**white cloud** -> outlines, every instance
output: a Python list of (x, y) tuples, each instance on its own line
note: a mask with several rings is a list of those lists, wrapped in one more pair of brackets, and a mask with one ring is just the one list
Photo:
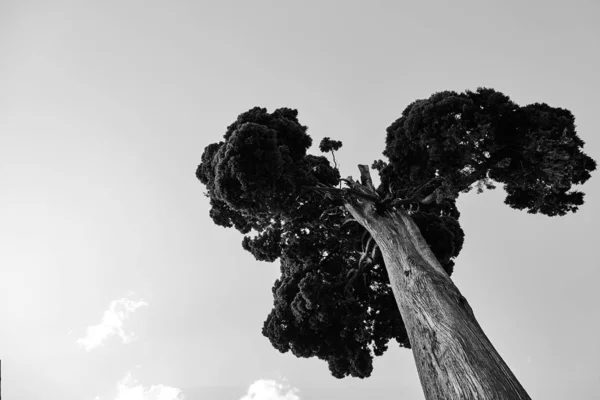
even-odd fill
[(161, 384), (157, 385), (153, 385), (148, 388), (145, 388), (132, 379), (131, 373), (128, 373), (122, 381), (118, 382), (117, 387), (117, 395), (115, 400), (183, 400), (184, 398), (182, 391), (177, 388), (166, 386)]
[(291, 387), (285, 380), (280, 382), (273, 380), (263, 380), (261, 379), (251, 384), (246, 395), (239, 400), (301, 400), (297, 393), (298, 393), (298, 389)]
[[(161, 384), (157, 385), (153, 385), (148, 388), (145, 388), (132, 378), (131, 373), (127, 373), (123, 379), (117, 383), (117, 393), (114, 400), (185, 400), (181, 390), (177, 388), (166, 386)], [(100, 400), (99, 395), (94, 400)]]
[(127, 298), (111, 301), (108, 309), (104, 313), (101, 324), (90, 326), (87, 328), (85, 337), (78, 339), (77, 343), (84, 347), (87, 352), (99, 346), (109, 337), (113, 335), (118, 335), (124, 343), (129, 343), (135, 339), (135, 335), (132, 333), (127, 334), (123, 329), (123, 323), (129, 316), (133, 312), (138, 308), (143, 306), (147, 306), (147, 303), (140, 301), (136, 302)]

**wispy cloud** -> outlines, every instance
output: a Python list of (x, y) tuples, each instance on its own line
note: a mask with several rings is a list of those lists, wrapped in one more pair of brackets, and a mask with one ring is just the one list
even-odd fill
[(85, 336), (77, 340), (77, 343), (84, 347), (86, 351), (90, 351), (102, 345), (105, 340), (111, 336), (118, 335), (124, 343), (128, 343), (135, 339), (135, 335), (132, 333), (127, 334), (123, 328), (123, 322), (137, 309), (143, 306), (147, 306), (147, 303), (140, 301), (133, 301), (127, 298), (111, 301), (108, 309), (104, 313), (101, 324), (90, 326), (87, 328)]
[[(132, 378), (130, 371), (122, 380), (117, 383), (117, 393), (114, 400), (184, 400), (184, 395), (180, 389), (163, 385), (162, 384), (145, 387)], [(94, 400), (102, 400), (98, 395)]]
[(267, 380), (262, 379), (254, 382), (248, 389), (248, 393), (239, 400), (300, 400), (298, 393), (298, 389), (291, 387), (284, 379), (283, 381)]

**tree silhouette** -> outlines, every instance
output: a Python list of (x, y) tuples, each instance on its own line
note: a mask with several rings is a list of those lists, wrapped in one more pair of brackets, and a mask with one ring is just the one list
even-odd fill
[[(410, 104), (388, 129), (384, 154), (388, 161), (376, 160), (371, 167), (379, 172), (381, 184), (375, 189), (366, 166), (359, 166), (362, 180), (341, 179), (336, 163), (332, 166), (326, 157), (306, 154), (313, 141), (299, 122), (296, 109), (280, 108), (271, 113), (259, 106), (242, 114), (227, 129), (222, 142), (207, 145), (195, 175), (206, 187), (211, 206), (210, 215), (217, 226), (234, 227), (244, 235), (242, 246), (262, 262), (280, 260), (281, 275), (273, 287), (274, 307), (264, 323), (263, 333), (277, 350), (301, 357), (317, 357), (326, 361), (334, 377), (368, 377), (373, 370), (372, 357), (384, 354), (392, 338), (402, 347), (412, 347), (426, 398), (529, 398), (478, 326), (467, 302), (449, 278), (464, 240), (455, 199), (461, 194), (475, 188), (480, 192), (501, 183), (507, 194), (505, 203), (513, 208), (557, 217), (576, 211), (583, 202), (583, 194), (571, 188), (588, 180), (597, 163), (582, 152), (583, 142), (576, 134), (573, 114), (567, 110), (538, 103), (520, 107), (503, 94), (483, 87), (474, 92), (441, 92)], [(321, 152), (334, 154), (343, 144), (327, 137), (319, 145)]]

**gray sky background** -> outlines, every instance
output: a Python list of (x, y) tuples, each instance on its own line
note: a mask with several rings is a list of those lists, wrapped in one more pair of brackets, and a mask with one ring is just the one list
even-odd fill
[[(278, 274), (278, 264), (258, 263), (241, 248), (239, 232), (212, 225), (203, 186), (193, 176), (205, 145), (219, 140), (236, 115), (254, 106), (297, 108), (316, 145), (324, 135), (345, 142), (337, 156), (344, 176), (357, 174), (356, 165), (382, 158), (386, 128), (414, 100), (445, 89), (460, 91), (485, 86), (500, 90), (522, 105), (538, 101), (572, 110), (587, 153), (600, 161), (597, 127), (600, 60), (600, 4), (596, 1), (409, 1), (45, 1), (7, 0), (0, 2), (0, 347), (3, 393), (7, 399), (150, 400), (162, 392), (181, 390), (188, 400), (240, 400), (257, 380), (285, 380), (299, 391), (287, 399), (423, 399), (411, 352), (394, 347), (376, 361), (372, 378), (334, 380), (323, 361), (278, 353), (260, 333), (272, 303), (271, 287)], [(490, 338), (533, 399), (596, 399), (600, 376), (598, 285), (600, 279), (597, 228), (600, 223), (600, 180), (596, 172), (584, 188), (587, 202), (577, 214), (558, 218), (531, 215), (505, 207), (501, 189), (481, 195), (469, 194), (459, 200), (466, 240), (453, 277)]]

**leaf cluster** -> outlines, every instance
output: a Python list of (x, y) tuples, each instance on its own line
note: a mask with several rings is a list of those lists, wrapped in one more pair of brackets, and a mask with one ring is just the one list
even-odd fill
[(457, 93), (450, 91), (436, 93), (427, 99), (415, 101), (404, 110), (400, 118), (388, 127), (384, 155), (390, 160), (388, 165), (377, 164), (383, 184), (382, 191), (402, 198), (421, 185), (430, 185), (422, 194), (427, 195), (436, 190), (438, 201), (455, 198), (474, 187), (494, 189), (494, 182), (502, 184), (507, 194), (505, 203), (514, 208), (552, 216), (575, 212), (583, 202), (583, 193), (572, 189), (573, 185), (582, 184), (590, 178), (590, 174), (596, 167), (596, 162), (582, 152), (583, 142), (576, 133), (574, 119), (570, 111), (538, 103), (520, 107), (503, 94), (492, 89), (480, 88), (474, 92)]
[(342, 146), (342, 142), (340, 141), (333, 140), (328, 137), (324, 137), (320, 143), (319, 148), (321, 152), (325, 153), (339, 150)]

